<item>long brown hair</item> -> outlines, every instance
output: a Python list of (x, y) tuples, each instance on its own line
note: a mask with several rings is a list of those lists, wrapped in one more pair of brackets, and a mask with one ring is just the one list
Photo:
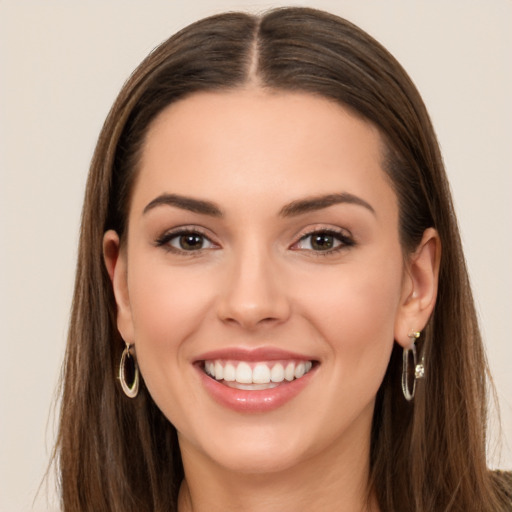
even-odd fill
[(117, 370), (124, 344), (116, 328), (116, 306), (102, 256), (103, 233), (113, 228), (123, 237), (130, 199), (144, 137), (152, 121), (169, 104), (197, 91), (235, 89), (254, 79), (262, 88), (308, 92), (338, 101), (377, 125), (386, 143), (385, 168), (398, 197), (400, 213), (400, 235), (405, 254), (414, 249), (429, 226), (437, 229), (443, 247), (437, 304), (419, 345), (427, 361), (425, 378), (419, 382), (414, 403), (405, 402), (400, 389), (401, 355), (396, 347), (377, 397), (372, 430), (369, 491), (375, 494), (382, 511), (498, 511), (507, 508), (504, 483), (486, 468), (486, 413), (488, 373), (452, 203), (438, 144), (428, 114), (417, 90), (401, 66), (379, 43), (350, 23), (333, 15), (307, 8), (274, 9), (260, 17), (239, 13), (220, 14), (194, 23), (160, 45), (139, 66), (122, 89), (103, 126), (91, 165), (83, 210), (76, 282), (64, 371), (60, 428), (56, 451), (61, 479), (64, 511), (176, 511), (177, 493), (184, 474), (175, 429), (154, 404), (143, 383), (136, 400), (125, 397), (116, 379)]

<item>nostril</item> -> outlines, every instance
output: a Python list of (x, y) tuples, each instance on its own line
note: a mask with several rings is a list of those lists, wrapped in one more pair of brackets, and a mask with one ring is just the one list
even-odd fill
[(255, 329), (262, 327), (270, 326), (274, 324), (280, 323), (280, 319), (276, 317), (266, 317), (262, 318), (257, 315), (236, 315), (238, 316), (233, 316), (222, 318), (222, 321), (227, 324), (238, 325), (248, 330)]
[(241, 303), (232, 305), (225, 304), (219, 308), (218, 316), (225, 324), (235, 324), (248, 329), (252, 329), (280, 323), (288, 318), (289, 314), (287, 308), (279, 307), (267, 302), (260, 305), (253, 304), (249, 305), (245, 305)]
[(254, 255), (244, 259), (241, 255), (238, 261), (231, 267), (218, 292), (217, 314), (219, 319), (228, 324), (236, 324), (247, 329), (253, 329), (276, 324), (285, 321), (289, 316), (291, 310), (287, 292), (287, 288), (275, 273), (272, 262)]

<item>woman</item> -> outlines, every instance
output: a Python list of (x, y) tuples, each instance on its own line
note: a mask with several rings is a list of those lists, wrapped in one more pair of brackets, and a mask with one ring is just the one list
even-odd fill
[(317, 10), (295, 8), (272, 11), (260, 18), (242, 14), (226, 14), (196, 22), (161, 45), (138, 68), (122, 90), (107, 119), (92, 162), (85, 199), (74, 304), (68, 344), (58, 451), (65, 510), (372, 510), (508, 510), (511, 499), (505, 476), (487, 472), (485, 460), (486, 382), (487, 370), (449, 191), (435, 136), (422, 100), (402, 68), (378, 43), (348, 22)]

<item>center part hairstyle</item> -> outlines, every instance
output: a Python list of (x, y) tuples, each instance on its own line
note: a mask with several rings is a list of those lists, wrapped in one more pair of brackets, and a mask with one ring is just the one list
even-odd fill
[(375, 493), (382, 512), (409, 511), (505, 511), (505, 491), (500, 477), (486, 470), (486, 414), (488, 373), (449, 189), (435, 133), (420, 95), (402, 67), (381, 45), (356, 26), (336, 16), (309, 8), (284, 8), (267, 12), (261, 17), (240, 13), (220, 14), (192, 24), (161, 44), (142, 62), (123, 87), (103, 126), (91, 164), (83, 209), (76, 281), (62, 386), (62, 409), (56, 452), (64, 511), (109, 511), (114, 512), (175, 511), (183, 471), (176, 430), (155, 405), (143, 383), (136, 399), (126, 398), (117, 379), (119, 361), (125, 345), (116, 327), (116, 304), (101, 252), (104, 231), (115, 229), (124, 243), (129, 207), (145, 137), (152, 122), (169, 105), (198, 91), (227, 91), (253, 84), (267, 91), (307, 92), (337, 102), (377, 126), (384, 142), (382, 165), (398, 198), (400, 238), (405, 258), (417, 247), (426, 228), (435, 227), (443, 246), (436, 308), (417, 346), (425, 359), (425, 378), (418, 382), (415, 400), (407, 403), (401, 392), (402, 349), (394, 348), (386, 374), (377, 395), (372, 428), (369, 493)]

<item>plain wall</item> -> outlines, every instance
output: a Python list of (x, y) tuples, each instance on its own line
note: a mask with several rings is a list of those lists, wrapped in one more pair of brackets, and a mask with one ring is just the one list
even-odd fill
[[(50, 410), (62, 362), (73, 283), (79, 218), (87, 169), (99, 131), (109, 108), (128, 74), (154, 46), (188, 23), (211, 13), (237, 9), (257, 12), (284, 2), (194, 0), (189, 2), (157, 1), (39, 1), (0, 0), (0, 441), (0, 512), (57, 510), (53, 486), (43, 487), (35, 503), (34, 497), (45, 470), (53, 445), (56, 421)], [(311, 0), (291, 3), (323, 8), (350, 19), (382, 42), (406, 68), (422, 93), (438, 133), (452, 187), (477, 304), (502, 411), (504, 442), (501, 461), (491, 449), (489, 457), (491, 465), (512, 468), (512, 388), (510, 319), (512, 315), (512, 150), (512, 4), (509, 0), (359, 1)]]

